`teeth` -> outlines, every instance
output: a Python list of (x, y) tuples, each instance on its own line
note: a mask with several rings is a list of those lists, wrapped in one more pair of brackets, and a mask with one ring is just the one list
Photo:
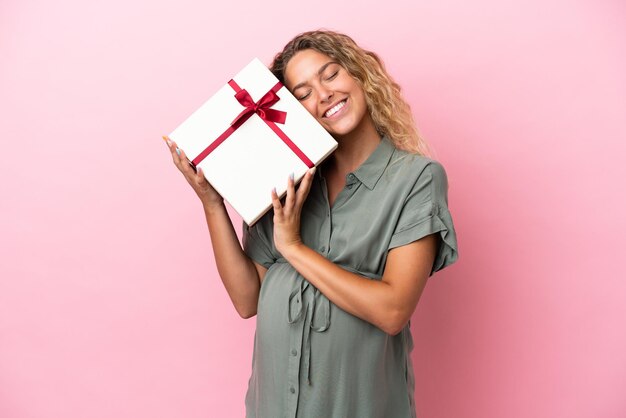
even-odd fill
[(345, 100), (343, 100), (335, 106), (327, 111), (325, 114), (325, 117), (330, 117), (345, 105)]

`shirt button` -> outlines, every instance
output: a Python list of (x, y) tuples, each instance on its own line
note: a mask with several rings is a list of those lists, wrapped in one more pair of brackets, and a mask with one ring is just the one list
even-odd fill
[(320, 251), (323, 252), (324, 252), (326, 248), (327, 247), (323, 246), (321, 248), (320, 246)]
[(295, 388), (292, 386), (290, 389), (290, 391), (291, 393), (295, 393)]
[(298, 355), (297, 354), (297, 350), (296, 349), (292, 349), (291, 354), (294, 356)]
[(351, 184), (346, 187), (349, 189), (351, 189), (353, 185)]

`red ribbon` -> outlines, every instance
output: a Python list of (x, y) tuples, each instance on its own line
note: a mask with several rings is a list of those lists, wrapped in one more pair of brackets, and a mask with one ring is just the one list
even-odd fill
[(254, 102), (248, 92), (244, 88), (235, 94), (235, 98), (239, 101), (239, 103), (246, 107), (231, 123), (232, 126), (238, 127), (244, 123), (252, 114), (257, 113), (262, 119), (272, 121), (272, 122), (284, 124), (286, 117), (286, 112), (269, 108), (280, 99), (277, 94), (272, 90), (268, 91), (258, 102)]
[(281, 99), (276, 93), (283, 85), (279, 82), (255, 103), (249, 94), (245, 89), (241, 89), (237, 83), (231, 79), (228, 83), (236, 92), (235, 97), (245, 108), (231, 123), (231, 125), (224, 132), (196, 157), (191, 161), (195, 167), (247, 120), (254, 114), (258, 115), (285, 143), (310, 169), (315, 165), (310, 160), (287, 136), (275, 123), (284, 124), (286, 119), (286, 112), (277, 110), (270, 107)]

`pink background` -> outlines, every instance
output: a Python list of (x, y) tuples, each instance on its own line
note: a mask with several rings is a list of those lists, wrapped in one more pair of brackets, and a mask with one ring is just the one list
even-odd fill
[[(57, 417), (242, 417), (251, 363), (255, 321), (238, 318), (218, 275), (200, 202), (173, 164), (160, 135), (168, 133), (255, 55), (267, 64), (295, 33), (322, 27), (343, 31), (381, 55), (412, 105), (419, 127), (448, 171), (449, 198), (459, 240), (460, 261), (431, 279), (412, 319), (417, 410), (419, 418), (626, 417), (626, 286), (623, 270), (626, 230), (624, 197), (626, 120), (626, 7), (622, 1), (569, 0), (393, 2), (351, 1), (297, 4), (291, 1), (237, 3), (110, 0), (106, 2), (4, 0), (0, 5), (0, 117), (2, 141), (0, 196), (0, 416), (4, 418)], [(230, 210), (237, 232), (241, 233), (241, 218)]]

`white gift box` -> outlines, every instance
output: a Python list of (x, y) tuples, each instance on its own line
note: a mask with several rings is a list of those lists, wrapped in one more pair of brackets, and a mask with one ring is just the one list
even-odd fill
[[(184, 151), (192, 164), (201, 167), (207, 180), (236, 211), (248, 225), (252, 225), (272, 207), (271, 190), (274, 186), (279, 197), (285, 196), (287, 188), (287, 177), (293, 172), (296, 185), (311, 166), (318, 165), (336, 149), (338, 144), (334, 139), (259, 59), (255, 58), (171, 133), (169, 137)], [(249, 95), (247, 105), (248, 118), (230, 125), (246, 108), (235, 95), (239, 89), (247, 91)], [(255, 112), (254, 105), (268, 100), (275, 102)], [(285, 117), (284, 124), (280, 122), (281, 115)], [(245, 92), (240, 92), (239, 96), (244, 98)], [(276, 99), (270, 91), (275, 91)]]

